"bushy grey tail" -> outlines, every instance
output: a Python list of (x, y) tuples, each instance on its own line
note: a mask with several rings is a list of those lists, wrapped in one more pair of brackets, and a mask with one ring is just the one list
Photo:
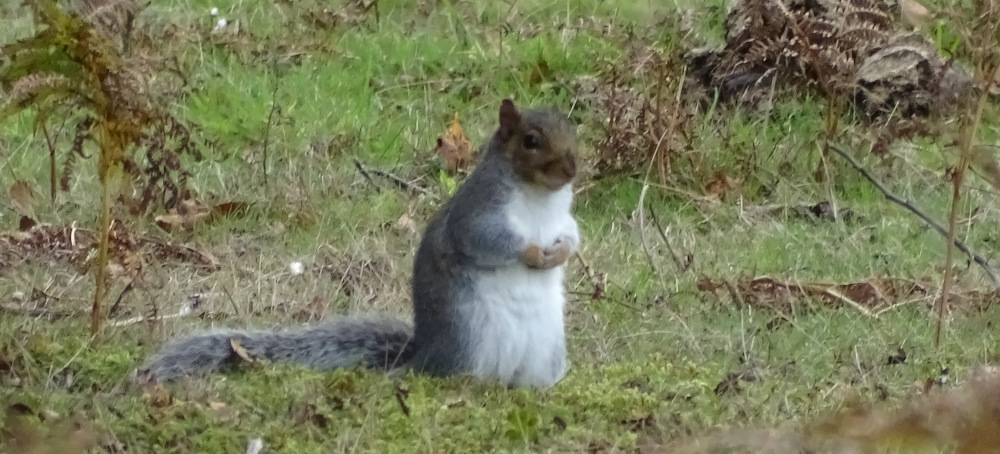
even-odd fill
[(149, 359), (139, 372), (146, 378), (161, 381), (187, 376), (197, 376), (221, 370), (244, 361), (232, 346), (234, 339), (250, 358), (289, 362), (322, 371), (359, 365), (375, 368), (389, 369), (406, 364), (413, 355), (414, 347), (412, 343), (413, 329), (407, 322), (391, 318), (361, 318), (347, 317), (315, 327), (285, 332), (222, 330), (181, 338), (167, 344), (160, 352)]

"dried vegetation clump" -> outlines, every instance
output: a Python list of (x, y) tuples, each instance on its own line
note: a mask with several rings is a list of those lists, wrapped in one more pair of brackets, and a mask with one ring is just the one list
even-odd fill
[[(50, 197), (55, 200), (58, 180), (66, 191), (78, 159), (93, 150), (97, 153), (96, 172), (100, 186), (99, 245), (94, 274), (96, 283), (92, 314), (92, 333), (97, 334), (102, 316), (101, 305), (105, 295), (113, 204), (136, 214), (145, 213), (156, 205), (170, 210), (191, 196), (187, 187), (189, 173), (182, 165), (184, 156), (200, 159), (202, 146), (186, 123), (173, 115), (169, 106), (180, 94), (186, 79), (167, 75), (182, 73), (175, 63), (171, 71), (170, 59), (160, 55), (160, 44), (138, 26), (141, 8), (127, 0), (83, 0), (71, 5), (55, 0), (40, 0), (26, 3), (32, 14), (37, 31), (34, 35), (3, 46), (0, 50), (0, 89), (8, 96), (0, 105), (0, 121), (23, 111), (33, 111), (35, 132), (45, 137), (49, 153)], [(50, 134), (48, 123), (60, 120), (73, 125), (69, 148), (59, 146), (59, 134)], [(57, 177), (56, 162), (60, 152), (63, 156), (61, 177)]]
[[(843, 283), (821, 282), (788, 282), (769, 277), (742, 277), (732, 282), (722, 279), (700, 278), (697, 285), (699, 291), (717, 295), (728, 295), (734, 304), (750, 307), (759, 311), (771, 311), (788, 315), (800, 312), (809, 307), (808, 302), (812, 301), (829, 308), (852, 308), (866, 315), (876, 317), (887, 312), (912, 304), (923, 304), (928, 310), (932, 308), (941, 289), (928, 283), (909, 279), (873, 276), (864, 281)], [(950, 310), (965, 312), (986, 312), (1000, 299), (1000, 290), (980, 290), (970, 289), (959, 291), (953, 289), (952, 299), (949, 305)]]
[(898, 409), (852, 407), (796, 428), (749, 429), (729, 430), (669, 446), (649, 445), (642, 452), (649, 453), (713, 453), (718, 452), (819, 453), (857, 453), (886, 452), (887, 448), (903, 449), (899, 452), (923, 452), (930, 447), (949, 447), (959, 454), (981, 454), (996, 453), (1000, 444), (1000, 370), (994, 366), (980, 366), (963, 386), (948, 392), (935, 392), (930, 388), (924, 390), (913, 401)]
[[(55, 226), (47, 224), (38, 224), (22, 231), (0, 234), (0, 271), (9, 271), (22, 264), (71, 266), (83, 272), (91, 266), (98, 237), (93, 229), (70, 226)], [(138, 273), (144, 263), (155, 263), (180, 262), (206, 270), (213, 270), (218, 267), (218, 261), (212, 254), (190, 247), (168, 243), (151, 237), (142, 237), (131, 231), (120, 221), (113, 221), (109, 236), (109, 265), (111, 269), (131, 270), (130, 274)]]
[(828, 98), (853, 102), (864, 117), (871, 119), (923, 117), (952, 108), (972, 87), (970, 76), (964, 69), (940, 55), (936, 44), (897, 20), (898, 7), (882, 0), (742, 0), (733, 3), (726, 20), (726, 46), (720, 50), (692, 52), (690, 56), (692, 82), (709, 93), (717, 89), (720, 99), (757, 107), (768, 107), (786, 88), (815, 89)]
[(627, 44), (628, 52), (624, 64), (617, 62), (605, 64), (595, 76), (578, 78), (575, 83), (578, 99), (595, 111), (602, 112), (608, 119), (602, 123), (592, 163), (598, 177), (620, 174), (652, 171), (662, 182), (676, 176), (675, 168), (681, 158), (694, 159), (690, 123), (695, 113), (683, 95), (683, 75), (676, 70), (684, 66), (679, 53), (638, 41)]
[(344, 296), (354, 299), (368, 305), (375, 304), (381, 300), (386, 300), (389, 295), (402, 295), (408, 293), (393, 278), (395, 274), (393, 261), (387, 254), (368, 252), (352, 254), (326, 249), (319, 256), (316, 264), (319, 271), (328, 276), (331, 282), (335, 282)]

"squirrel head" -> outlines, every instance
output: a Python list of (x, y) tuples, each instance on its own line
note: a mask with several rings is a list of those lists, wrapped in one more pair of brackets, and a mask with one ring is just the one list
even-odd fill
[(575, 154), (576, 142), (575, 127), (565, 116), (554, 111), (529, 109), (520, 114), (510, 99), (504, 99), (499, 110), (499, 127), (494, 138), (504, 156), (511, 162), (516, 175), (525, 183), (539, 188), (555, 191), (572, 182), (576, 172)]

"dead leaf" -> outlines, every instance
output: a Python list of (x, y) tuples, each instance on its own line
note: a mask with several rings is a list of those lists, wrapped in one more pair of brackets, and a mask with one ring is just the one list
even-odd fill
[(399, 230), (407, 232), (412, 235), (416, 235), (419, 233), (416, 222), (409, 215), (404, 213), (397, 220), (395, 224), (395, 228)]
[(232, 421), (238, 418), (240, 412), (238, 408), (229, 406), (223, 402), (215, 401), (208, 401), (207, 406), (217, 421)]
[(251, 204), (243, 202), (226, 202), (209, 207), (196, 200), (184, 200), (179, 208), (167, 214), (157, 216), (153, 219), (163, 229), (169, 232), (176, 228), (191, 228), (200, 223), (207, 225), (221, 218), (232, 216), (245, 216)]
[[(814, 283), (784, 282), (769, 277), (741, 278), (734, 286), (723, 280), (715, 281), (704, 276), (696, 286), (701, 291), (714, 293), (722, 289), (728, 289), (734, 300), (761, 309), (768, 309), (783, 312), (789, 311), (797, 299), (805, 297), (814, 299), (831, 308), (851, 307), (869, 316), (876, 316), (909, 301), (918, 300), (934, 294), (934, 290), (915, 281), (893, 278), (873, 277), (866, 281), (839, 284), (818, 282)], [(972, 299), (985, 297), (974, 292), (961, 293), (955, 293)]]
[(230, 345), (234, 352), (241, 358), (248, 363), (253, 363), (256, 361), (249, 354), (245, 348), (241, 345), (240, 341), (234, 338), (230, 338)]
[(156, 216), (154, 220), (161, 228), (168, 232), (172, 231), (175, 228), (189, 228), (201, 221), (207, 218), (211, 215), (211, 210), (199, 202), (192, 200), (185, 200), (180, 203), (178, 208), (165, 215)]
[(924, 6), (915, 0), (900, 0), (899, 5), (902, 17), (905, 23), (918, 28), (927, 23), (931, 16), (930, 11)]
[(225, 403), (221, 402), (214, 401), (210, 401), (209, 403), (208, 401), (208, 407), (213, 410), (220, 410), (228, 406)]
[(732, 393), (737, 394), (742, 392), (742, 389), (739, 384), (740, 378), (738, 374), (734, 373), (728, 373), (724, 379), (718, 383), (714, 389), (714, 393), (719, 396)]
[(319, 295), (315, 295), (312, 299), (310, 303), (306, 304), (304, 308), (293, 314), (293, 318), (297, 321), (304, 323), (309, 322), (319, 321), (323, 320), (326, 310), (330, 303), (324, 298)]
[(16, 180), (9, 190), (9, 197), (12, 205), (20, 214), (34, 218), (33, 208), (34, 200), (34, 194), (29, 184), (23, 180)]
[(471, 140), (465, 135), (459, 122), (459, 118), (457, 113), (455, 113), (454, 119), (446, 133), (437, 139), (437, 144), (436, 151), (438, 155), (444, 163), (449, 174), (453, 175), (459, 171), (467, 168), (471, 163), (473, 159), (473, 146)]
[(601, 440), (595, 440), (588, 443), (587, 452), (589, 454), (596, 454), (606, 452), (610, 447), (609, 443)]
[(705, 189), (707, 193), (715, 196), (723, 200), (727, 194), (739, 188), (741, 180), (730, 177), (722, 172), (716, 172), (705, 185)]
[(540, 57), (539, 58), (529, 77), (529, 83), (532, 87), (541, 83), (550, 76), (552, 72), (546, 60)]
[(19, 221), (19, 225), (18, 230), (24, 232), (30, 230), (37, 225), (37, 222), (32, 218), (28, 216), (22, 216)]
[(888, 356), (886, 364), (889, 365), (893, 365), (904, 364), (907, 358), (907, 354), (904, 349), (900, 347), (897, 350), (897, 352)]
[(994, 189), (1000, 190), (1000, 165), (997, 160), (994, 148), (986, 145), (977, 145), (972, 147), (971, 152), (971, 157), (970, 161), (974, 168), (981, 172), (986, 180), (992, 185)]
[(148, 402), (152, 406), (156, 408), (161, 408), (169, 406), (173, 404), (173, 397), (162, 385), (155, 384), (145, 390), (142, 396), (144, 400)]
[(227, 202), (225, 203), (218, 204), (211, 208), (211, 213), (213, 217), (238, 216), (238, 217), (245, 216), (251, 204), (244, 202)]
[(328, 418), (317, 410), (316, 404), (308, 403), (301, 406), (295, 411), (291, 421), (294, 426), (301, 426), (307, 424), (311, 424), (322, 429), (326, 428), (328, 425)]
[(654, 414), (650, 413), (649, 414), (630, 419), (621, 420), (621, 424), (625, 426), (628, 431), (636, 432), (653, 427), (655, 424)]
[(812, 205), (784, 205), (769, 207), (765, 211), (771, 216), (783, 216), (787, 215), (796, 218), (813, 222), (818, 221), (835, 222), (839, 219), (846, 223), (852, 222), (857, 219), (854, 212), (850, 209), (842, 206), (834, 210), (834, 205), (829, 201), (824, 200)]

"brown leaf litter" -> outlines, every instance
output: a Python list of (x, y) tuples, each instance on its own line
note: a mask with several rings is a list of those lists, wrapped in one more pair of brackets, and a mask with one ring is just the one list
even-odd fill
[(250, 206), (248, 203), (232, 201), (210, 206), (193, 199), (188, 199), (179, 203), (177, 207), (165, 214), (156, 216), (153, 220), (164, 230), (169, 232), (175, 229), (190, 229), (197, 225), (208, 225), (224, 217), (245, 215)]
[(886, 448), (902, 448), (902, 452), (910, 452), (931, 447), (951, 446), (958, 454), (981, 454), (996, 453), (1000, 447), (1000, 368), (987, 365), (979, 367), (964, 385), (950, 392), (919, 395), (898, 409), (866, 407), (853, 407), (807, 423), (799, 427), (779, 427), (763, 429), (730, 429), (668, 445), (649, 443), (639, 451), (647, 454), (668, 453), (706, 453), (742, 451), (778, 453), (821, 452), (853, 453), (884, 452)]
[(61, 417), (50, 410), (37, 411), (22, 403), (13, 403), (5, 409), (5, 424), (0, 430), (0, 445), (12, 452), (28, 454), (50, 454), (70, 452), (88, 452), (97, 447), (111, 448), (110, 441), (103, 437), (90, 423), (74, 418)]
[[(737, 303), (751, 306), (756, 309), (788, 313), (805, 301), (816, 301), (827, 307), (835, 308), (850, 307), (866, 315), (877, 316), (906, 304), (922, 302), (931, 307), (938, 293), (938, 289), (924, 283), (906, 279), (886, 277), (872, 277), (865, 281), (845, 283), (807, 282), (785, 282), (769, 277), (742, 277), (734, 282), (723, 279), (713, 279), (703, 275), (696, 285), (699, 291), (716, 294), (723, 290)], [(954, 291), (949, 299), (952, 309), (984, 311), (1000, 300), (1000, 290), (984, 291), (968, 290), (960, 292)]]
[(368, 303), (386, 299), (386, 295), (407, 294), (406, 289), (396, 287), (401, 284), (393, 280), (393, 260), (385, 254), (350, 254), (335, 250), (327, 247), (317, 258), (316, 268), (323, 274), (329, 275), (331, 281), (339, 283), (339, 290), (347, 297)]
[[(82, 273), (88, 269), (96, 256), (97, 236), (94, 230), (78, 227), (74, 224), (69, 226), (55, 226), (47, 224), (37, 224), (24, 231), (0, 233), (0, 270), (9, 270), (24, 262), (57, 263), (72, 266)], [(205, 269), (214, 269), (218, 267), (218, 260), (208, 252), (193, 247), (173, 244), (149, 237), (139, 237), (121, 222), (117, 220), (112, 223), (110, 234), (109, 267), (118, 273), (134, 274), (146, 263), (152, 261), (189, 263)]]

